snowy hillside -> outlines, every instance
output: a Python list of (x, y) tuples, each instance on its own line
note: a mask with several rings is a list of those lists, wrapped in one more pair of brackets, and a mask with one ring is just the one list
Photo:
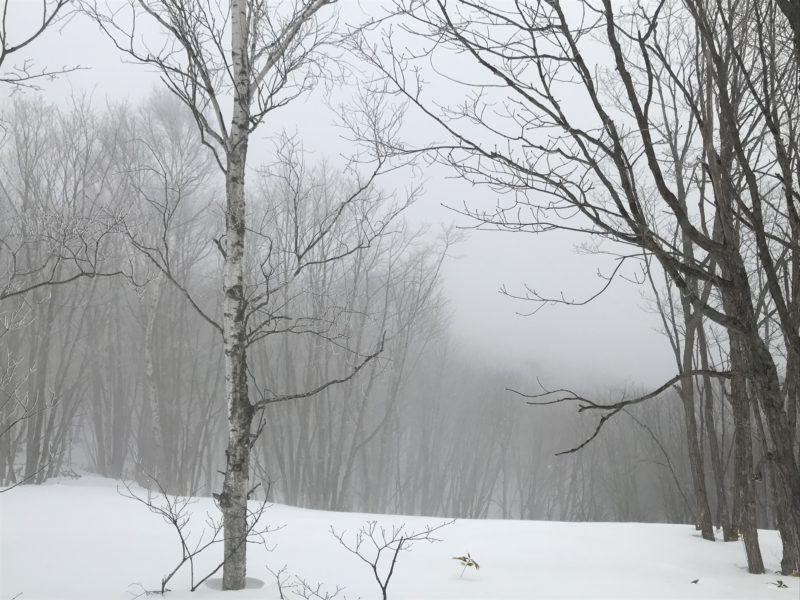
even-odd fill
[[(436, 533), (441, 543), (420, 543), (401, 555), (388, 589), (389, 599), (419, 599), (658, 598), (726, 598), (748, 600), (763, 598), (798, 599), (798, 579), (782, 578), (789, 587), (781, 590), (774, 584), (781, 575), (748, 576), (740, 543), (711, 544), (700, 539), (692, 527), (671, 525), (460, 520)], [(81, 599), (129, 599), (147, 589), (158, 589), (161, 577), (173, 567), (181, 551), (170, 527), (140, 504), (119, 495), (116, 482), (87, 476), (77, 480), (57, 480), (42, 486), (19, 487), (0, 496), (0, 600)], [(273, 505), (264, 515), (272, 524), (285, 526), (270, 536), (273, 552), (254, 546), (249, 555), (248, 576), (264, 581), (263, 587), (235, 593), (215, 591), (204, 585), (193, 595), (186, 590), (188, 574), (174, 578), (168, 598), (219, 599), (242, 598), (279, 599), (277, 587), (265, 564), (277, 570), (286, 565), (288, 571), (333, 592), (337, 586), (344, 588), (337, 598), (381, 598), (370, 568), (343, 548), (329, 530), (354, 532), (370, 518), (388, 526), (405, 522), (411, 531), (441, 523), (443, 519), (334, 513)], [(764, 531), (760, 537), (768, 570), (778, 568), (780, 543), (776, 532)], [(468, 553), (480, 563), (481, 569), (464, 571), (451, 557)], [(193, 507), (199, 513), (214, 509), (210, 500), (201, 499)], [(200, 560), (199, 573), (219, 555)]]

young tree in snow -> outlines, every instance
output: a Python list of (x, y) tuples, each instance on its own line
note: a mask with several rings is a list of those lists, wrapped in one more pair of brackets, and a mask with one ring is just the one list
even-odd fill
[(415, 544), (422, 542), (434, 543), (442, 541), (434, 534), (456, 521), (450, 520), (434, 526), (427, 526), (421, 530), (414, 531), (407, 528), (405, 524), (395, 525), (391, 527), (379, 526), (377, 521), (369, 521), (351, 536), (346, 531), (338, 532), (331, 526), (331, 532), (341, 546), (368, 566), (381, 592), (381, 600), (388, 600), (388, 587), (402, 552), (409, 552)]
[[(308, 397), (329, 386), (352, 377), (381, 351), (379, 343), (350, 372), (331, 377), (313, 390), (279, 396), (267, 395), (251, 402), (248, 383), (247, 348), (254, 341), (282, 329), (285, 318), (273, 304), (275, 294), (284, 282), (275, 282), (269, 240), (265, 240), (266, 256), (261, 263), (261, 281), (249, 286), (247, 279), (247, 232), (254, 229), (248, 222), (246, 183), (247, 154), (251, 135), (273, 111), (307, 92), (325, 75), (328, 64), (320, 48), (331, 40), (330, 26), (323, 21), (335, 0), (304, 0), (278, 8), (253, 0), (185, 2), (140, 0), (119, 11), (106, 11), (95, 4), (86, 7), (119, 49), (140, 62), (157, 68), (167, 88), (183, 102), (194, 117), (201, 137), (225, 178), (225, 231), (216, 241), (223, 261), (222, 318), (220, 322), (186, 295), (205, 320), (223, 336), (225, 385), (229, 431), (223, 487), (218, 497), (225, 524), (225, 564), (223, 570), (223, 589), (242, 589), (245, 583), (245, 553), (246, 504), (249, 492), (250, 452), (258, 432), (252, 430), (255, 411), (277, 401)], [(376, 156), (374, 170), (356, 183), (355, 189), (341, 200), (339, 207), (297, 238), (288, 260), (294, 261), (292, 272), (294, 277), (313, 264), (308, 257), (340, 224), (355, 200), (369, 193), (374, 178), (386, 168), (385, 156)], [(367, 245), (387, 229), (393, 212), (379, 222), (358, 221), (361, 231), (360, 245)], [(142, 19), (158, 27), (160, 37), (149, 45), (137, 36)], [(322, 260), (333, 261), (352, 254), (357, 248), (337, 248)], [(170, 269), (160, 256), (149, 255), (168, 278)], [(377, 135), (387, 135), (385, 123), (375, 123)]]

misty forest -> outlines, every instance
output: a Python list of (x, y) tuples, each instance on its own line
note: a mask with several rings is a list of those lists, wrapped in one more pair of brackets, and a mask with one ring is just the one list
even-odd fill
[(788, 0), (0, 0), (0, 599), (186, 597), (319, 598), (796, 598), (800, 575), (800, 2)]

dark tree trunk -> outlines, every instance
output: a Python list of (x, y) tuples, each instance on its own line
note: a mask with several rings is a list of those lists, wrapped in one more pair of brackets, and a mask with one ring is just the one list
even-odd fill
[(784, 409), (784, 402), (780, 387), (777, 369), (761, 338), (753, 341), (754, 348), (752, 370), (766, 423), (770, 435), (771, 447), (767, 454), (767, 460), (772, 461), (779, 490), (778, 497), (784, 507), (777, 519), (783, 524), (784, 550), (789, 553), (782, 558), (782, 568), (789, 573), (800, 570), (800, 472), (792, 443), (792, 438)]
[(731, 384), (731, 401), (734, 423), (734, 457), (736, 505), (735, 521), (744, 543), (749, 572), (757, 574), (765, 572), (761, 553), (756, 525), (755, 496), (753, 487), (752, 446), (750, 412), (747, 394), (742, 352), (738, 340), (735, 335), (731, 341), (730, 353), (733, 376)]
[[(714, 480), (717, 499), (717, 524), (722, 527), (724, 542), (737, 541), (738, 537), (728, 506), (728, 500), (725, 482), (725, 470), (715, 424), (713, 411), (714, 393), (712, 382), (710, 375), (706, 374), (703, 379), (704, 391), (704, 399), (703, 403), (704, 417), (710, 452), (710, 458)], [(704, 328), (701, 325), (698, 329), (698, 345), (702, 370), (709, 372), (708, 347)]]
[(696, 524), (704, 539), (711, 541), (715, 540), (707, 494), (703, 464), (703, 457), (697, 434), (697, 422), (695, 413), (694, 388), (691, 377), (685, 377), (681, 389), (681, 400), (683, 406), (687, 440), (687, 448), (689, 457), (693, 486), (695, 506), (694, 505)]

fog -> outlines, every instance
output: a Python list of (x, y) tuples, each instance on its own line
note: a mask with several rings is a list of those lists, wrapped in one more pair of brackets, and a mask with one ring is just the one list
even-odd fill
[[(92, 473), (186, 496), (212, 496), (223, 515), (226, 590), (244, 587), (250, 499), (321, 509), (476, 518), (693, 523), (705, 540), (744, 541), (749, 572), (763, 573), (757, 528), (780, 528), (786, 575), (800, 568), (800, 275), (796, 94), (780, 87), (796, 80), (800, 22), (793, 38), (777, 7), (765, 22), (775, 43), (767, 45), (723, 11), (678, 0), (616, 14), (608, 2), (509, 4), (508, 14), (490, 2), (327, 2), (183, 2), (82, 3), (26, 45), (13, 36), (39, 27), (40, 5), (16, 0), (4, 5), (0, 60), (0, 482), (6, 488)], [(696, 15), (712, 9), (713, 28)]]
[[(491, 189), (464, 184), (438, 165), (428, 165), (416, 172), (403, 171), (384, 180), (402, 190), (408, 179), (424, 182), (424, 192), (405, 215), (412, 222), (428, 224), (434, 230), (451, 224), (464, 229), (466, 236), (443, 267), (443, 282), (455, 336), (461, 341), (460, 346), (492, 367), (518, 369), (541, 378), (549, 387), (655, 387), (676, 372), (660, 319), (652, 313), (649, 287), (618, 279), (605, 293), (587, 306), (548, 305), (533, 316), (523, 316), (538, 306), (512, 300), (499, 292), (504, 286), (511, 292), (522, 292), (525, 284), (546, 296), (582, 300), (593, 295), (606, 283), (598, 274), (608, 275), (616, 264), (612, 260), (578, 253), (583, 237), (560, 231), (541, 236), (473, 231), (474, 221), (457, 213), (465, 204), (488, 209), (499, 200)], [(160, 88), (157, 72), (125, 59), (87, 17), (78, 14), (64, 27), (46, 33), (28, 53), (36, 64), (52, 64), (81, 66), (82, 70), (43, 84), (38, 95), (64, 106), (74, 97), (90, 97), (94, 106), (124, 102), (136, 105)], [(354, 89), (345, 84), (331, 94), (319, 90), (281, 109), (274, 122), (267, 122), (250, 144), (254, 164), (268, 160), (277, 135), (284, 131), (298, 136), (309, 156), (334, 160), (348, 152), (339, 118), (340, 107), (353, 100)], [(410, 139), (431, 141), (439, 137), (428, 120), (411, 113), (404, 124), (403, 135)], [(340, 7), (341, 19), (355, 22), (374, 7), (370, 1), (357, 7), (355, 2)], [(9, 5), (21, 24), (26, 16), (31, 23), (39, 10), (26, 1), (12, 0)], [(630, 271), (630, 279), (642, 274)]]

